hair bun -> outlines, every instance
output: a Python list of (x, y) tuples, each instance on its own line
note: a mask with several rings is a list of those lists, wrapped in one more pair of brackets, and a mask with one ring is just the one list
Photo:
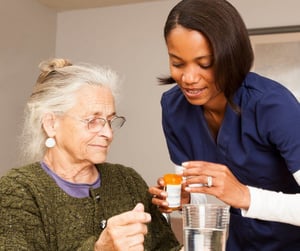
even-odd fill
[(50, 72), (57, 69), (58, 68), (62, 68), (66, 66), (71, 66), (72, 64), (69, 60), (65, 59), (58, 58), (54, 58), (54, 59), (47, 60), (40, 63), (39, 66), (40, 70), (45, 73)]

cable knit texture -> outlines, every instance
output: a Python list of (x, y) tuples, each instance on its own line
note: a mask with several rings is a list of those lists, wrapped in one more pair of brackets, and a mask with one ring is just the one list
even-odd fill
[(147, 184), (134, 169), (116, 164), (105, 163), (97, 166), (101, 175), (101, 187), (90, 191), (91, 196), (86, 198), (72, 198), (57, 186), (53, 179), (44, 172), (39, 163), (35, 163), (21, 168), (12, 169), (7, 175), (2, 177), (0, 181), (0, 250), (11, 251), (28, 250), (49, 251), (68, 250), (87, 251), (94, 250), (94, 245), (102, 231), (100, 222), (113, 216), (133, 209), (138, 202), (143, 202), (145, 210), (151, 214), (152, 220), (148, 225), (148, 233), (145, 238), (145, 250), (161, 251), (174, 250), (180, 250), (180, 246), (169, 225), (163, 216), (151, 202), (151, 196), (148, 192)]

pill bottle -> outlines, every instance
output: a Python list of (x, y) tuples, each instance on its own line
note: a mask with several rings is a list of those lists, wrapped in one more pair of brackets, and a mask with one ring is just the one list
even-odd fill
[(173, 210), (174, 211), (180, 209), (181, 195), (181, 189), (182, 177), (179, 175), (171, 173), (167, 174), (165, 174), (163, 178), (165, 183), (165, 190), (167, 193), (167, 201), (169, 205), (169, 208)]

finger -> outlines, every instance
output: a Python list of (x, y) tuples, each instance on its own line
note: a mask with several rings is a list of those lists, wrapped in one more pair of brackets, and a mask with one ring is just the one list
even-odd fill
[[(122, 251), (125, 250), (145, 250), (143, 249), (144, 239), (144, 235), (146, 234), (140, 233), (136, 233), (138, 234), (127, 235), (119, 235), (119, 238), (115, 238), (114, 241), (114, 245), (117, 249), (118, 250)], [(128, 232), (126, 233), (128, 234)]]
[(161, 207), (158, 207), (158, 210), (162, 213), (167, 213), (168, 214), (173, 212), (173, 210), (168, 207), (163, 206), (159, 206)]
[(212, 186), (211, 187), (205, 186), (201, 186), (203, 187), (186, 187), (185, 191), (192, 193), (202, 193), (211, 195), (216, 196), (217, 196), (217, 188)]
[(144, 236), (143, 234), (140, 234), (136, 235), (128, 237), (128, 243), (130, 250), (130, 251), (133, 250), (144, 250)]
[[(185, 191), (192, 193), (203, 193), (215, 196), (218, 198), (219, 197), (224, 193), (225, 186), (224, 185), (224, 181), (219, 179), (215, 177), (209, 176), (199, 176), (198, 179), (198, 180), (204, 184), (201, 186), (193, 186), (193, 184), (189, 184), (191, 185), (185, 187)], [(209, 184), (207, 183), (212, 182)]]
[(152, 199), (152, 203), (157, 206), (160, 207), (168, 207), (168, 202), (164, 199), (162, 199), (158, 197), (153, 197)]
[(142, 203), (138, 203), (132, 211), (139, 212), (144, 212), (144, 205)]
[(201, 161), (191, 161), (183, 163), (184, 168), (185, 166), (184, 175), (187, 173), (190, 175), (190, 174), (194, 174), (190, 172), (196, 172), (196, 174), (200, 172), (200, 173), (204, 173), (206, 171), (213, 171), (217, 172), (221, 171), (222, 172), (226, 170), (227, 169), (226, 166), (219, 164), (211, 162)]
[(182, 163), (182, 166), (186, 169), (197, 167), (201, 167), (203, 162), (204, 161), (189, 161)]
[[(144, 251), (144, 245), (142, 244), (134, 246), (133, 246), (129, 248), (129, 251)], [(123, 251), (123, 249), (121, 250)]]
[(156, 187), (150, 187), (149, 189), (149, 193), (152, 194), (153, 197), (161, 198), (162, 199), (166, 199), (167, 195), (167, 193), (162, 189), (164, 188)]
[(203, 166), (200, 168), (195, 168), (187, 169), (186, 174), (185, 174), (190, 183), (192, 180), (193, 182), (198, 178), (199, 183), (201, 183), (205, 184), (207, 176), (217, 177), (220, 176), (220, 177), (228, 175), (227, 173), (227, 169), (225, 169), (220, 166), (218, 167), (220, 168), (216, 168), (212, 165), (205, 165), (207, 166)]
[(164, 187), (165, 186), (165, 182), (163, 178), (164, 177), (160, 177), (159, 179), (158, 177), (157, 183), (160, 187)]
[(129, 211), (112, 217), (108, 220), (108, 224), (109, 224), (112, 226), (122, 226), (130, 224), (139, 223), (147, 223), (151, 221), (151, 217), (149, 213), (143, 212)]
[(140, 223), (134, 223), (136, 224), (131, 224), (124, 226), (116, 226), (109, 224), (105, 230), (111, 238), (112, 239), (118, 242), (126, 242), (127, 241), (127, 237), (141, 234), (142, 235), (146, 235), (148, 231), (147, 226), (146, 224)]
[(194, 176), (201, 175), (205, 169), (205, 165), (204, 162), (200, 161), (196, 161), (198, 162), (186, 162), (185, 167), (184, 165), (185, 169), (183, 171), (182, 175), (186, 177), (187, 179), (190, 176)]
[(148, 233), (148, 229), (146, 224), (142, 223), (134, 223), (136, 224), (131, 224), (122, 228), (126, 230), (126, 234), (125, 232), (124, 236), (133, 236), (141, 234), (142, 235), (146, 235)]
[(188, 176), (186, 180), (184, 182), (184, 190), (185, 188), (186, 187), (200, 187), (206, 184), (208, 175), (199, 175), (197, 176)]

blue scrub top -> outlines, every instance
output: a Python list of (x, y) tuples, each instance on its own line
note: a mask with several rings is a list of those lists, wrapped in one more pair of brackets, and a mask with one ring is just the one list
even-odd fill
[[(225, 116), (216, 140), (212, 136), (205, 120), (202, 107), (190, 104), (183, 95), (179, 87), (175, 86), (163, 94), (161, 101), (162, 111), (162, 123), (171, 160), (178, 165), (185, 161), (198, 160), (214, 162), (226, 165), (241, 183), (256, 187), (288, 193), (300, 193), (300, 188), (291, 174), (300, 170), (300, 104), (288, 89), (278, 83), (254, 73), (249, 73), (234, 97), (234, 101), (241, 109), (240, 115), (227, 106)], [(226, 251), (246, 251), (250, 250), (269, 251), (279, 250), (300, 251), (300, 227), (285, 224), (242, 217), (239, 209), (231, 208), (231, 214), (229, 235)]]

